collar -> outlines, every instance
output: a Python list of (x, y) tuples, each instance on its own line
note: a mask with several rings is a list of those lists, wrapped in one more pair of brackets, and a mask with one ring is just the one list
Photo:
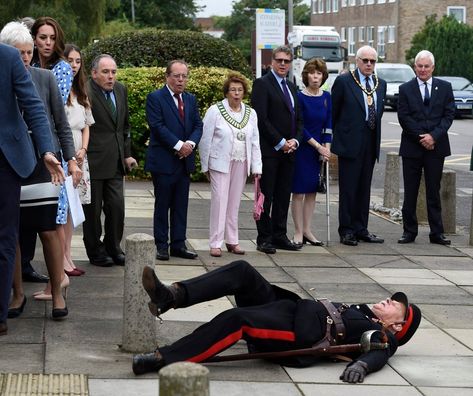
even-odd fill
[(286, 78), (281, 77), (277, 74), (271, 69), (271, 72), (276, 79), (279, 85), (281, 85), (282, 80), (286, 80)]
[[(166, 83), (166, 87), (170, 93), (170, 95), (174, 98), (175, 93)], [(182, 100), (182, 93), (178, 95), (181, 97)]]
[(358, 68), (356, 69), (359, 80), (363, 85), (364, 87), (366, 83), (366, 77), (368, 77), (369, 82), (372, 88), (373, 86), (374, 81), (373, 79), (373, 75), (367, 76), (363, 75)]
[[(424, 87), (424, 81), (421, 80), (417, 77), (416, 77), (418, 84), (420, 87)], [(426, 81), (426, 82), (428, 86), (432, 86), (433, 78), (431, 77), (430, 79)]]

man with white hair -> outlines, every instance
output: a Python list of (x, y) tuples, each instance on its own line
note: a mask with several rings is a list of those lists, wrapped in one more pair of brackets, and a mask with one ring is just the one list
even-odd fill
[(386, 89), (386, 82), (375, 75), (374, 70), (377, 59), (377, 52), (371, 46), (363, 46), (357, 51), (356, 58), (357, 70), (339, 75), (332, 86), (332, 113), (333, 135), (332, 152), (338, 156), (339, 172), (339, 227), (340, 243), (351, 246), (356, 246), (359, 240), (370, 243), (383, 243), (384, 240), (369, 232), (368, 227), (371, 182), (375, 161), (379, 158), (381, 134), (381, 118), (383, 114)]
[(430, 231), (429, 238), (431, 243), (449, 246), (450, 242), (443, 234), (444, 231), (441, 214), (440, 185), (445, 157), (451, 155), (449, 140), (447, 132), (453, 122), (455, 111), (454, 98), (451, 83), (432, 77), (435, 65), (434, 57), (431, 52), (424, 50), (419, 52), (415, 58), (415, 70), (417, 77), (399, 87), (398, 117), (402, 130), (400, 150), (399, 154), (402, 158), (404, 184), (403, 221), (403, 235), (397, 242), (402, 244), (414, 242), (418, 232), (418, 226), (416, 214), (416, 208), (419, 186), (423, 169), (425, 179), (427, 208)]

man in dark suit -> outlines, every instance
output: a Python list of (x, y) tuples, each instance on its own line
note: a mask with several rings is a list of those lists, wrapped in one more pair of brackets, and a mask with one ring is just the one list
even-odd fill
[(28, 135), (28, 127), (31, 131), (37, 150), (41, 155), (52, 177), (54, 183), (64, 182), (64, 173), (60, 163), (53, 154), (54, 147), (45, 110), (17, 49), (0, 43), (0, 84), (2, 91), (0, 98), (0, 120), (2, 124), (0, 131), (0, 183), (2, 190), (0, 198), (0, 336), (7, 333), (7, 318), (10, 295), (11, 291), (19, 222), (19, 205), (21, 185), (21, 179), (30, 175), (36, 164), (35, 150), (31, 140)]
[(368, 227), (371, 182), (375, 161), (379, 158), (381, 134), (381, 119), (384, 109), (384, 104), (386, 89), (386, 82), (373, 74), (378, 53), (370, 46), (363, 46), (356, 52), (356, 70), (338, 76), (332, 87), (332, 109), (333, 135), (332, 152), (338, 155), (339, 175), (339, 225), (338, 229), (341, 243), (351, 246), (356, 246), (360, 240), (371, 243), (383, 243), (384, 240), (369, 232)]
[[(166, 71), (166, 86), (149, 94), (146, 103), (146, 114), (151, 133), (149, 146), (147, 151), (145, 169), (151, 172), (154, 186), (155, 197), (154, 218), (154, 236), (157, 249), (157, 260), (169, 260), (169, 248), (168, 232), (170, 239), (170, 255), (188, 259), (196, 258), (197, 254), (188, 250), (185, 243), (186, 237), (188, 201), (190, 181), (190, 174), (195, 168), (195, 147), (200, 141), (202, 134), (202, 124), (195, 96), (185, 92), (189, 74), (188, 65), (182, 60), (174, 60), (168, 63)], [(168, 216), (171, 223), (169, 228)]]
[(288, 47), (282, 46), (273, 50), (271, 69), (262, 77), (254, 81), (251, 99), (251, 103), (257, 114), (263, 165), (263, 170), (261, 180), (261, 190), (265, 196), (264, 209), (260, 219), (256, 223), (258, 231), (257, 242), (257, 249), (262, 252), (271, 254), (276, 252), (276, 248), (288, 250), (296, 250), (300, 249), (287, 238), (287, 219), (295, 160), (295, 151), (298, 147), (302, 136), (302, 115), (299, 108), (294, 84), (286, 79), (293, 57), (292, 50)]
[(448, 246), (451, 242), (443, 236), (444, 231), (441, 214), (440, 185), (445, 157), (451, 155), (449, 140), (447, 132), (453, 122), (455, 111), (454, 99), (451, 84), (445, 81), (432, 77), (435, 63), (434, 56), (428, 51), (419, 51), (415, 59), (415, 66), (416, 78), (400, 86), (399, 93), (398, 117), (402, 130), (400, 150), (399, 154), (402, 158), (404, 184), (403, 221), (403, 236), (397, 241), (402, 244), (414, 242), (418, 232), (418, 226), (416, 214), (417, 199), (422, 170), (424, 172), (428, 218), (430, 229), (429, 242)]
[[(124, 176), (126, 172), (136, 165), (136, 161), (131, 155), (130, 129), (127, 96), (127, 91), (125, 86), (116, 81), (117, 66), (113, 58), (109, 55), (100, 55), (92, 62), (92, 79), (88, 83), (87, 89), (95, 123), (90, 128), (90, 139), (88, 149), (88, 156), (91, 184), (91, 203), (84, 206), (85, 220), (83, 227), (83, 238), (87, 253), (91, 264), (99, 266), (124, 265), (125, 257), (120, 245), (124, 228)], [(101, 242), (102, 228), (101, 219), (102, 207), (105, 215), (105, 236)]]

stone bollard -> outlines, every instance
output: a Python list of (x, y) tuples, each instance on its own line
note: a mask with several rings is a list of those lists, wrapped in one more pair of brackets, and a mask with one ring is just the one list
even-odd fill
[(446, 169), (448, 170), (443, 170), (440, 193), (441, 199), (442, 215), (442, 219), (445, 233), (453, 234), (456, 233), (456, 172), (452, 170)]
[(385, 177), (384, 188), (384, 197), (383, 206), (387, 208), (399, 208), (399, 200), (400, 178), (400, 164), (399, 155), (394, 152), (388, 152), (386, 159)]
[(188, 362), (177, 362), (164, 367), (159, 371), (159, 396), (209, 396), (209, 377), (208, 379), (209, 370), (205, 367), (199, 364)]
[(140, 233), (130, 235), (126, 239), (126, 257), (124, 281), (123, 326), (122, 337), (122, 350), (129, 352), (140, 352), (152, 350), (156, 349), (156, 320), (150, 313), (148, 307), (149, 298), (143, 289), (141, 280), (143, 268), (147, 265), (154, 268), (155, 262), (155, 247), (154, 238), (147, 234)]
[(424, 172), (422, 172), (422, 174), (420, 182), (417, 203), (416, 212), (418, 224), (428, 224), (427, 208), (426, 197), (426, 190), (425, 185)]

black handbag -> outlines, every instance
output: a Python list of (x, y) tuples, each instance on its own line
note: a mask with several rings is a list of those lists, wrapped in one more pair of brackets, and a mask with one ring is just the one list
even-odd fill
[(319, 193), (324, 194), (327, 192), (327, 188), (325, 172), (324, 172), (326, 164), (327, 163), (323, 162), (320, 167), (319, 178), (316, 192)]

